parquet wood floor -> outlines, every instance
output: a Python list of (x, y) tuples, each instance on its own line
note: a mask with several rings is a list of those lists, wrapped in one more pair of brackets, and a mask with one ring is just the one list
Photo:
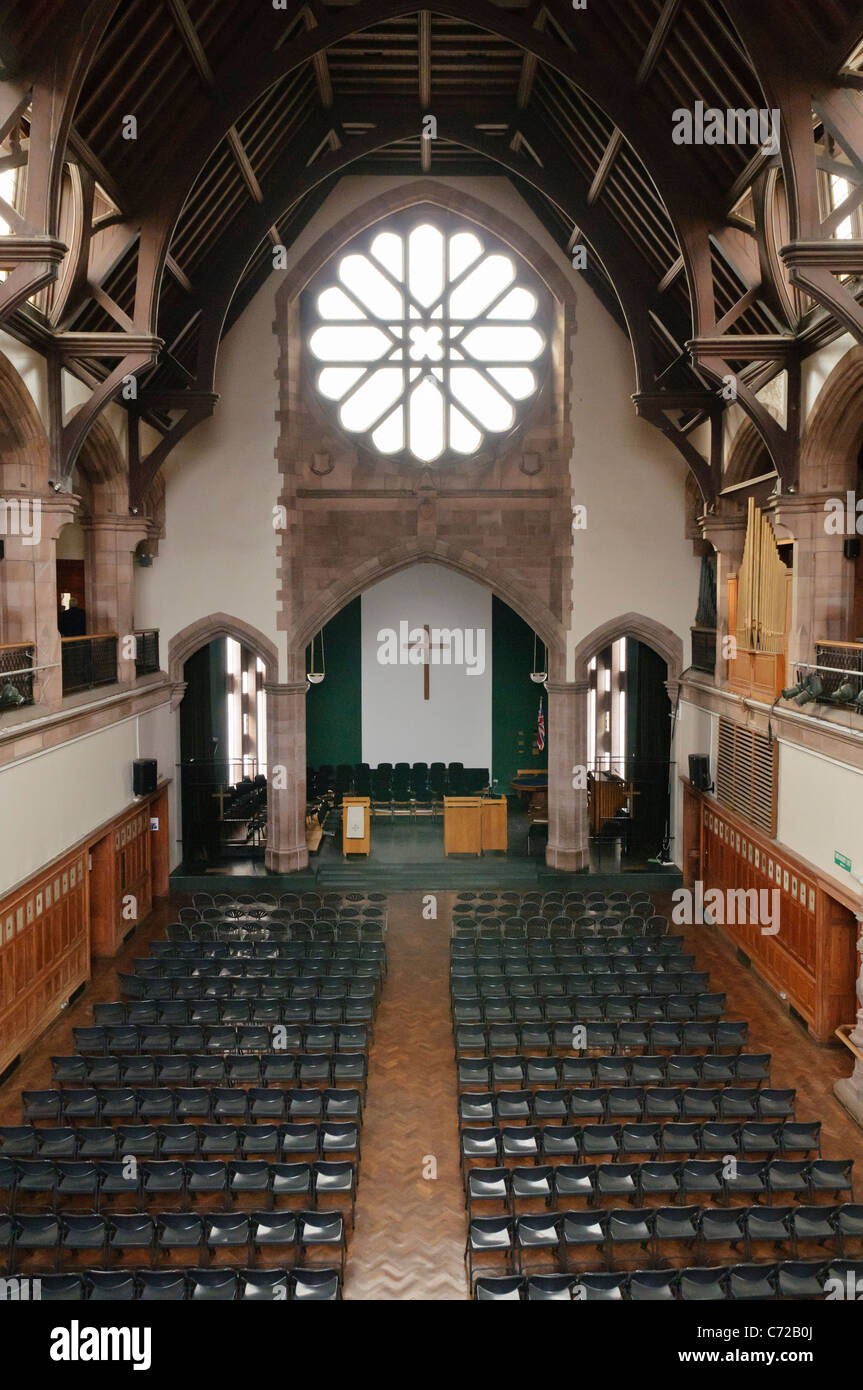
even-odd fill
[[(390, 897), (388, 943), (389, 972), (377, 1016), (364, 1124), (356, 1225), (349, 1247), (345, 1297), (362, 1300), (459, 1300), (468, 1296), (462, 1258), (466, 1223), (458, 1163), (457, 1095), (448, 988), (450, 894), (439, 894), (437, 921), (424, 920), (420, 893), (403, 893)], [(750, 1050), (772, 1052), (774, 1085), (797, 1087), (797, 1118), (822, 1120), (824, 1157), (854, 1157), (857, 1165), (858, 1200), (863, 1192), (863, 1135), (831, 1094), (834, 1080), (851, 1072), (851, 1057), (843, 1048), (816, 1046), (755, 975), (741, 966), (730, 947), (708, 928), (685, 928), (686, 949), (696, 952), (698, 968), (711, 971), (712, 987), (728, 992), (728, 1017), (750, 1019)], [(0, 1124), (20, 1121), (20, 1090), (49, 1084), (51, 1054), (72, 1052), (72, 1026), (92, 1022), (92, 1002), (117, 997), (116, 975), (174, 915), (176, 904), (162, 904), (113, 961), (98, 963), (90, 986), (26, 1055), (18, 1069), (0, 1087)], [(433, 1159), (437, 1177), (428, 1176)]]

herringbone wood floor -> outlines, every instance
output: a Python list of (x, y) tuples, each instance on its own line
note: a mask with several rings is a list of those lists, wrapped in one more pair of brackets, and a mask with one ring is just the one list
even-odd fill
[[(423, 898), (418, 892), (390, 896), (388, 942), (389, 972), (377, 1016), (362, 1137), (362, 1156), (355, 1231), (349, 1245), (345, 1297), (362, 1300), (458, 1300), (468, 1297), (463, 1260), (466, 1225), (458, 1162), (457, 1094), (449, 1000), (449, 928), (453, 894), (438, 894), (436, 922), (422, 918)], [(858, 1183), (863, 1181), (863, 1135), (831, 1094), (834, 1080), (851, 1073), (851, 1057), (842, 1048), (816, 1046), (765, 985), (739, 964), (731, 947), (709, 928), (684, 928), (685, 949), (696, 953), (698, 969), (710, 970), (712, 987), (728, 991), (727, 1017), (750, 1019), (749, 1051), (771, 1051), (773, 1085), (797, 1087), (797, 1117), (823, 1120), (822, 1144), (825, 1158), (854, 1157)], [(51, 1054), (72, 1052), (72, 1026), (91, 1023), (93, 1002), (118, 998), (116, 970), (129, 970), (132, 958), (146, 953), (146, 940), (160, 936), (179, 902), (165, 902), (135, 933), (116, 959), (96, 963), (89, 987), (24, 1056), (20, 1065), (0, 1086), (0, 1124), (20, 1122), (20, 1090), (49, 1084)], [(436, 1165), (437, 1178), (426, 1177), (432, 1159)], [(656, 900), (660, 910), (668, 910), (668, 901)]]
[[(423, 920), (420, 894), (401, 894), (390, 899), (387, 945), (389, 973), (376, 1021), (362, 1141), (363, 1147), (356, 1224), (346, 1275), (346, 1296), (352, 1299), (449, 1300), (466, 1298), (463, 1252), (466, 1228), (458, 1158), (457, 1092), (449, 1002), (449, 936), (451, 895), (438, 895), (438, 920)], [(423, 1176), (436, 1166), (437, 1178)]]

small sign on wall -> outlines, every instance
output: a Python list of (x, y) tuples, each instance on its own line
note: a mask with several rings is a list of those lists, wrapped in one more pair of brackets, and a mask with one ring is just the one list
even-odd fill
[(838, 851), (834, 851), (834, 860), (835, 864), (846, 871), (850, 872), (852, 868), (851, 858), (843, 854)]

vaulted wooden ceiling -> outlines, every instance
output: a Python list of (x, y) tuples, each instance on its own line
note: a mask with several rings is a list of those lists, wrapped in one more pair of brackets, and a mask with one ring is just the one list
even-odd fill
[[(780, 479), (795, 484), (799, 364), (805, 354), (846, 328), (863, 341), (857, 274), (863, 270), (863, 243), (855, 233), (863, 196), (862, 6), (844, 0), (585, 0), (441, 0), (429, 11), (398, 0), (307, 0), (10, 0), (0, 21), (0, 168), (20, 171), (14, 208), (0, 200), (9, 233), (0, 238), (0, 322), (90, 385), (90, 403), (55, 429), (55, 477), (67, 476), (97, 412), (135, 375), (140, 387), (132, 407), (164, 432), (163, 444), (135, 462), (131, 497), (138, 501), (176, 440), (214, 408), (218, 341), (272, 270), (274, 244), (290, 244), (340, 178), (349, 173), (509, 177), (562, 248), (587, 247), (586, 279), (631, 337), (636, 365), (636, 406), (679, 446), (707, 500), (717, 492), (719, 423), (733, 377), (733, 394), (754, 421)], [(745, 143), (676, 145), (673, 112), (699, 102), (722, 110), (779, 109), (780, 152)], [(765, 404), (764, 385), (781, 376), (785, 410)], [(693, 433), (712, 421), (712, 446), (695, 449)], [(422, 138), (427, 115), (437, 120), (437, 138)]]

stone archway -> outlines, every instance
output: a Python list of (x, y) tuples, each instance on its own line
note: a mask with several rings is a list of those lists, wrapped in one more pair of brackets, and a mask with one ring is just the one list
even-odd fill
[(822, 385), (806, 421), (801, 446), (800, 471), (800, 492), (804, 494), (834, 492), (839, 495), (856, 487), (857, 461), (863, 441), (863, 345), (858, 344), (847, 351), (830, 373)]
[(684, 650), (682, 639), (665, 625), (644, 615), (632, 611), (607, 621), (596, 628), (579, 642), (574, 653), (575, 681), (587, 683), (589, 663), (596, 654), (622, 637), (632, 637), (652, 648), (665, 662), (668, 669), (667, 681), (669, 685), (678, 683), (683, 669)]
[[(590, 686), (589, 666), (593, 658), (603, 650), (623, 637), (632, 637), (652, 649), (666, 665), (665, 687), (671, 704), (676, 702), (684, 661), (684, 647), (682, 639), (666, 625), (638, 612), (630, 611), (598, 625), (578, 643), (573, 654), (575, 703), (573, 741), (575, 745), (572, 767), (587, 768), (588, 734), (588, 693)], [(581, 847), (583, 864), (589, 861), (586, 791), (579, 825), (583, 838)], [(673, 819), (673, 791), (669, 790), (669, 816)]]
[(217, 612), (195, 621), (172, 635), (168, 645), (168, 675), (175, 687), (182, 685), (184, 663), (202, 647), (219, 637), (231, 637), (249, 648), (264, 664), (267, 682), (275, 681), (278, 673), (278, 653), (274, 643), (259, 630), (241, 619), (222, 612)]
[(426, 562), (450, 568), (492, 591), (494, 595), (508, 604), (539, 636), (553, 658), (559, 663), (565, 659), (566, 637), (563, 625), (539, 598), (519, 590), (511, 575), (466, 548), (439, 543), (434, 546), (412, 538), (381, 552), (375, 560), (362, 562), (317, 596), (314, 603), (297, 613), (293, 629), (289, 634), (289, 645), (294, 654), (301, 657), (312, 638), (336, 613), (373, 584), (415, 564)]
[[(272, 770), (281, 754), (275, 734), (279, 733), (278, 693), (285, 688), (275, 684), (278, 674), (278, 654), (275, 644), (261, 631), (242, 619), (223, 612), (215, 612), (197, 620), (176, 632), (168, 642), (167, 669), (172, 686), (171, 710), (177, 710), (186, 692), (184, 669), (186, 662), (199, 651), (215, 640), (230, 637), (250, 650), (264, 664), (267, 698), (267, 767)], [(280, 812), (279, 797), (270, 792), (267, 863), (270, 863), (270, 845)], [(180, 792), (178, 803), (178, 821), (182, 820), (184, 797)], [(176, 730), (177, 746), (182, 742), (180, 721)], [(303, 774), (302, 801), (304, 813), (305, 786)], [(277, 862), (270, 867), (281, 867)]]

